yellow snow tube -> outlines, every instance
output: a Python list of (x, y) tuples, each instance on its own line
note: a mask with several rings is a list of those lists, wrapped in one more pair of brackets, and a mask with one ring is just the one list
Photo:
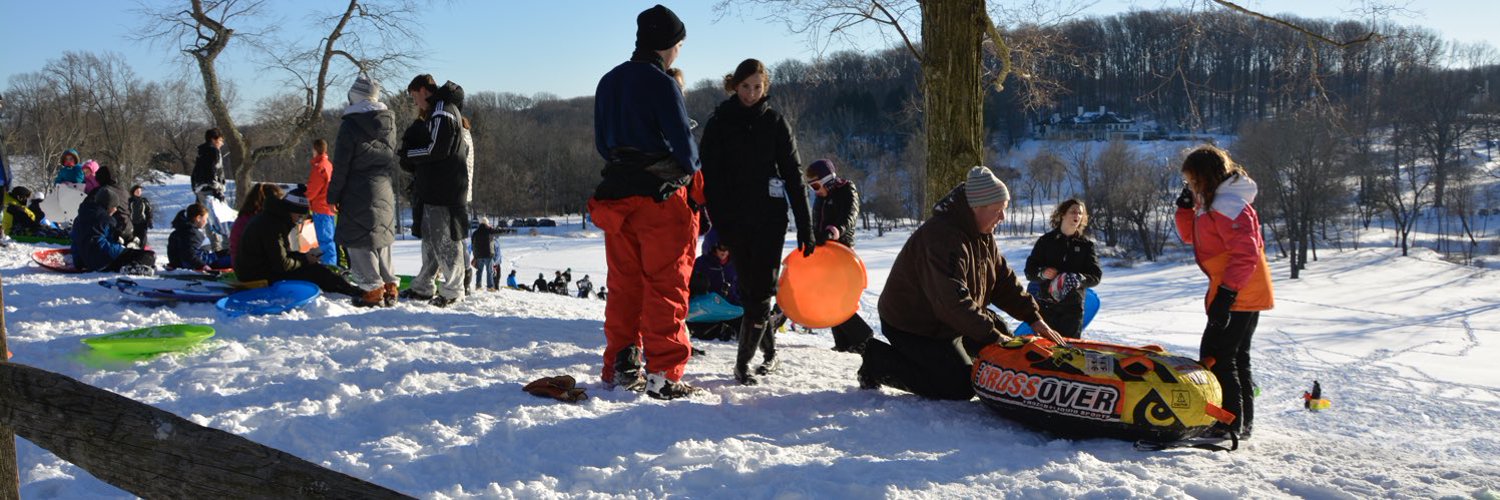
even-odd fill
[(1197, 435), (1216, 422), (1231, 422), (1234, 416), (1221, 409), (1221, 388), (1213, 373), (1192, 359), (1167, 353), (1158, 346), (1135, 347), (1079, 340), (1062, 347), (1044, 338), (1028, 336), (985, 347), (973, 364), (972, 383), (981, 400), (1004, 416), (1044, 430), (1075, 437), (1114, 437), (1128, 439), (1175, 440)]

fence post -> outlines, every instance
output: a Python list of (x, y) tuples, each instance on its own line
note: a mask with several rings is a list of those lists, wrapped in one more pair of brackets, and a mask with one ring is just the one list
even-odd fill
[[(19, 470), (16, 453), (15, 442), (15, 432), (8, 426), (0, 425), (0, 500), (16, 500), (20, 499), (19, 490)], [(4, 316), (3, 283), (0, 283), (0, 353), (0, 363), (8, 363), (9, 353), (6, 336), (6, 328)]]

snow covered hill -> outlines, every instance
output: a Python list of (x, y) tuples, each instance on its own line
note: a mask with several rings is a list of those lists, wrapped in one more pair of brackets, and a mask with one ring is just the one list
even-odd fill
[[(1324, 254), (1294, 283), (1276, 262), (1277, 309), (1263, 314), (1255, 340), (1255, 372), (1261, 388), (1255, 437), (1234, 453), (1196, 451), (1138, 452), (1124, 441), (1056, 439), (1001, 419), (976, 402), (935, 402), (892, 391), (858, 391), (854, 379), (858, 356), (832, 352), (829, 334), (782, 333), (784, 371), (762, 385), (742, 388), (731, 381), (732, 344), (700, 342), (707, 354), (690, 362), (686, 379), (708, 391), (689, 400), (666, 402), (601, 387), (597, 373), (602, 345), (603, 301), (512, 291), (480, 293), (446, 310), (406, 302), (393, 309), (356, 309), (341, 296), (324, 296), (308, 307), (282, 316), (226, 318), (209, 305), (154, 307), (120, 301), (118, 293), (93, 284), (106, 276), (48, 274), (28, 260), (29, 244), (0, 249), (0, 266), (13, 361), (64, 374), (408, 494), (434, 498), (636, 497), (835, 498), (902, 497), (1120, 498), (1125, 497), (1500, 498), (1500, 368), (1500, 281), (1494, 272), (1446, 263), (1425, 252), (1404, 259), (1388, 248)], [(1194, 356), (1204, 321), (1201, 302), (1205, 281), (1185, 253), (1158, 262), (1104, 270), (1102, 310), (1087, 336), (1127, 344), (1157, 343)], [(594, 233), (506, 237), (501, 242), (506, 261), (524, 283), (564, 268), (604, 284), (603, 243)], [(213, 324), (219, 335), (197, 351), (126, 364), (92, 357), (79, 338), (144, 325), (185, 322)], [(112, 498), (129, 496), (29, 443), (18, 441), (25, 498)], [(872, 274), (862, 313), (876, 327), (875, 299), (908, 231), (862, 236), (858, 248)], [(529, 396), (519, 388), (536, 377), (571, 373), (589, 390), (590, 400), (574, 405)], [(151, 187), (162, 220), (181, 207), (183, 185)], [(1300, 394), (1318, 379), (1334, 407), (1318, 414), (1302, 410)], [(416, 271), (418, 241), (397, 242), (398, 270)], [(1001, 244), (1012, 262), (1023, 261), (1030, 238), (1006, 238)]]

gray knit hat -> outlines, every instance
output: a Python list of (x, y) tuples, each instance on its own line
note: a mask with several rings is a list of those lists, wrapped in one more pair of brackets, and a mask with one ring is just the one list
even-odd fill
[(977, 207), (989, 205), (1009, 200), (1010, 198), (1007, 188), (1003, 182), (993, 175), (989, 168), (982, 166), (975, 166), (969, 171), (965, 186), (966, 196), (971, 207)]
[(381, 88), (378, 82), (374, 80), (364, 73), (360, 73), (352, 86), (348, 92), (348, 100), (352, 104), (367, 100), (373, 102), (378, 102)]

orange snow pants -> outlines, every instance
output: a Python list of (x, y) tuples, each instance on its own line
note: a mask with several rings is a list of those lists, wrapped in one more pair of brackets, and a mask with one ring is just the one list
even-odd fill
[(633, 345), (641, 346), (647, 373), (665, 373), (666, 379), (680, 381), (691, 353), (691, 346), (685, 323), (689, 308), (689, 278), (695, 257), (698, 219), (688, 204), (686, 189), (680, 189), (665, 201), (657, 202), (648, 196), (636, 196), (615, 200), (590, 199), (588, 205), (593, 221), (605, 234), (608, 291), (604, 328), (607, 342), (603, 358), (602, 378), (612, 382), (616, 357), (624, 349)]

